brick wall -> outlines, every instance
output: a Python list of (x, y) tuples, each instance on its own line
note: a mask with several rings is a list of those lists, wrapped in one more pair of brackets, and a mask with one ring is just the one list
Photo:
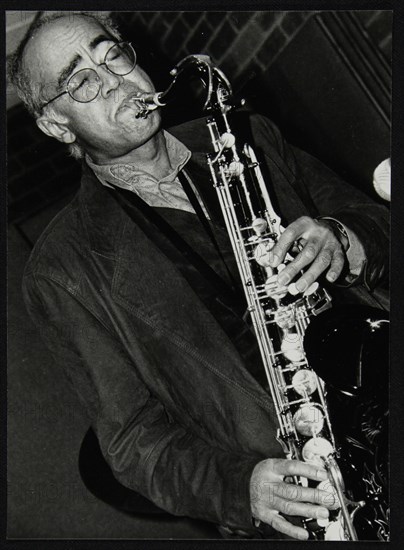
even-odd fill
[(212, 59), (234, 83), (245, 80), (253, 72), (265, 71), (288, 43), (292, 40), (301, 27), (315, 12), (271, 12), (267, 11), (252, 12), (138, 12), (128, 15), (117, 15), (118, 22), (123, 22), (128, 34), (136, 35), (136, 31), (151, 38), (157, 48), (172, 64), (189, 54), (202, 53), (210, 55)]
[[(211, 56), (214, 61), (236, 85), (248, 79), (250, 74), (265, 71), (292, 40), (309, 18), (321, 12), (309, 11), (287, 12), (269, 11), (247, 12), (136, 12), (129, 15), (117, 14), (118, 22), (123, 23), (129, 35), (136, 36), (137, 32), (142, 36), (149, 37), (151, 42), (171, 63), (175, 63), (187, 55), (197, 53), (205, 53)], [(391, 29), (392, 11), (355, 11), (356, 15), (363, 28), (385, 55), (387, 59), (391, 59)]]
[(365, 31), (384, 54), (387, 60), (391, 60), (392, 46), (392, 29), (393, 11), (368, 11), (364, 10), (355, 12), (357, 18), (361, 23)]
[(79, 164), (66, 154), (64, 146), (59, 142), (48, 137), (39, 130), (33, 120), (21, 105), (17, 105), (8, 111), (7, 139), (8, 207), (8, 217), (9, 223), (17, 223), (38, 212), (50, 204), (78, 188), (80, 169)]

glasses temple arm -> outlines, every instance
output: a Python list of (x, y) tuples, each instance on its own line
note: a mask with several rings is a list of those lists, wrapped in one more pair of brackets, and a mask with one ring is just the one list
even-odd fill
[(50, 100), (43, 104), (42, 103), (41, 110), (42, 110), (48, 105), (52, 102), (65, 94), (66, 94), (69, 92), (66, 90), (62, 92), (61, 93), (54, 97)]

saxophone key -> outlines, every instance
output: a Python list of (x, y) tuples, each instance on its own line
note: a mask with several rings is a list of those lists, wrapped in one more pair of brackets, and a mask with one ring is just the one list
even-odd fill
[(292, 378), (292, 382), (291, 384), (293, 388), (299, 395), (304, 396), (309, 396), (313, 394), (317, 389), (317, 377), (315, 373), (311, 370), (302, 368), (296, 372)]
[(305, 403), (297, 410), (293, 416), (293, 421), (296, 431), (300, 434), (309, 437), (313, 437), (319, 434), (322, 430), (324, 426), (324, 415), (318, 406), (311, 403)]
[(328, 518), (319, 518), (315, 520), (320, 527), (322, 527), (326, 528), (329, 524), (330, 522)]
[(244, 170), (244, 165), (240, 162), (235, 160), (231, 162), (230, 162), (228, 166), (227, 165), (226, 173), (228, 177), (233, 178), (239, 177), (243, 174)]
[(265, 291), (267, 296), (274, 299), (281, 299), (287, 295), (287, 286), (281, 285), (277, 282), (277, 273), (268, 278), (265, 284)]
[(267, 230), (268, 226), (268, 224), (266, 220), (262, 218), (258, 218), (254, 219), (251, 226), (253, 230), (256, 234), (258, 236), (262, 235)]
[(294, 363), (299, 362), (303, 360), (305, 356), (302, 346), (301, 338), (297, 333), (287, 332), (284, 336), (282, 340), (281, 346), (281, 350), (285, 358)]
[(229, 149), (235, 145), (235, 140), (236, 142), (235, 136), (229, 132), (225, 132), (219, 137), (220, 144), (223, 149)]
[(260, 242), (255, 248), (253, 253), (254, 259), (260, 266), (267, 268), (271, 268), (270, 261), (270, 250), (268, 244), (261, 242)]
[(341, 520), (337, 520), (339, 521), (334, 521), (329, 523), (325, 530), (324, 540), (335, 541), (344, 541), (349, 540), (346, 534), (344, 526)]
[(307, 441), (303, 447), (302, 452), (302, 456), (303, 460), (307, 462), (315, 465), (319, 467), (324, 468), (325, 463), (328, 456), (334, 452), (334, 449), (331, 443), (326, 439), (322, 437), (313, 437)]
[(296, 323), (295, 313), (295, 309), (290, 307), (284, 307), (280, 308), (275, 312), (274, 317), (275, 322), (280, 328), (285, 329), (290, 329), (294, 327)]
[(318, 291), (319, 287), (319, 283), (317, 281), (313, 283), (304, 291), (303, 296), (308, 297), (306, 296), (310, 296), (314, 294)]
[(312, 295), (316, 293), (319, 287), (319, 286), (318, 282), (315, 282), (311, 285), (303, 292), (299, 291), (296, 285), (297, 284), (293, 282), (288, 285), (288, 292), (293, 296), (297, 296), (298, 294), (302, 294), (302, 296), (307, 297)]

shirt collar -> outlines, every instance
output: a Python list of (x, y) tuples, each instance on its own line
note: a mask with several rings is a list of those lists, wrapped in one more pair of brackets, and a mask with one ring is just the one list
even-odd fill
[(93, 162), (87, 154), (86, 157), (86, 162), (100, 180), (104, 185), (108, 181), (114, 182), (122, 187), (130, 189), (146, 180), (158, 183), (169, 183), (175, 180), (179, 172), (185, 165), (191, 157), (191, 152), (184, 144), (171, 134), (164, 130), (163, 133), (166, 143), (167, 151), (170, 163), (173, 168), (172, 172), (160, 180), (140, 168), (133, 163), (120, 163), (104, 165), (100, 165)]

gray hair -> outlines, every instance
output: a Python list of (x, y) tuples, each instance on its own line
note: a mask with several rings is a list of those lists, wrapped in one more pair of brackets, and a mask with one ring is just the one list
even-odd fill
[[(10, 57), (7, 64), (8, 77), (15, 88), (19, 97), (31, 115), (36, 119), (40, 116), (42, 111), (41, 106), (47, 99), (43, 96), (44, 85), (36, 84), (33, 80), (29, 68), (25, 67), (23, 63), (26, 47), (31, 38), (42, 28), (51, 22), (63, 17), (73, 17), (78, 15), (89, 17), (99, 23), (110, 35), (118, 40), (123, 40), (116, 25), (110, 16), (106, 12), (60, 11), (54, 11), (52, 12), (39, 12), (27, 31), (24, 37), (16, 50)], [(77, 159), (84, 157), (84, 150), (76, 143), (68, 145), (70, 155)], [(49, 116), (55, 120), (61, 122), (60, 116), (50, 104), (47, 108)]]

